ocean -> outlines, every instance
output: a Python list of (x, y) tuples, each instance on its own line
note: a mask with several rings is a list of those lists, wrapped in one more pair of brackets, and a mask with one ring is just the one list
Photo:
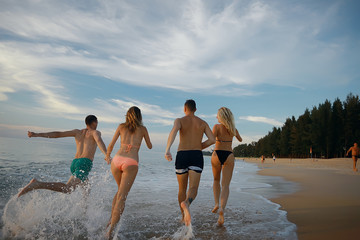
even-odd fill
[[(225, 223), (223, 227), (216, 226), (218, 215), (211, 213), (214, 203), (212, 189), (212, 175), (210, 157), (206, 155), (204, 168), (197, 197), (191, 206), (192, 227), (184, 227), (180, 222), (180, 211), (177, 200), (178, 187), (173, 163), (165, 160), (162, 151), (141, 149), (138, 175), (128, 197), (125, 210), (116, 231), (115, 239), (209, 239), (297, 239), (295, 224), (288, 221), (285, 213), (279, 206), (268, 199), (284, 194), (292, 193), (298, 188), (297, 184), (285, 181), (278, 177), (259, 176), (255, 173), (260, 169), (255, 165), (237, 159), (230, 188), (230, 194), (225, 216)], [(70, 176), (70, 165), (75, 153), (74, 140), (70, 139), (60, 141), (56, 139), (28, 139), (0, 138), (0, 197), (1, 229), (0, 238), (5, 239), (104, 239), (105, 227), (110, 216), (112, 199), (117, 190), (116, 184), (100, 150), (96, 153), (93, 169), (89, 177), (91, 189), (89, 197), (85, 198), (81, 187), (71, 194), (65, 194), (42, 190), (35, 190), (19, 198), (15, 197), (18, 191), (34, 177), (42, 181), (59, 181), (66, 182)]]

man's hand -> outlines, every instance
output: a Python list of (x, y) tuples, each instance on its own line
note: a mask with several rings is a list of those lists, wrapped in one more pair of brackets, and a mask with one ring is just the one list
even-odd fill
[(172, 161), (172, 156), (170, 152), (171, 151), (167, 151), (165, 154), (165, 158), (169, 161)]
[(35, 133), (33, 132), (28, 131), (28, 136), (29, 138), (34, 137), (35, 137)]

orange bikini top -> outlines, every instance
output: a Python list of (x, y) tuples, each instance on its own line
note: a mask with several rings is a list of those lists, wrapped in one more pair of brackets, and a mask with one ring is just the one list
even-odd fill
[(121, 144), (121, 146), (127, 146), (126, 151), (127, 152), (131, 152), (129, 151), (133, 148), (138, 148), (139, 150), (140, 146), (133, 145), (129, 144)]

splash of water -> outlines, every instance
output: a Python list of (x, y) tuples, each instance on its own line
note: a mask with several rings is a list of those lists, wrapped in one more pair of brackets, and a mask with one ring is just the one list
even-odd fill
[(78, 188), (70, 194), (65, 194), (47, 191), (48, 190), (36, 190), (28, 193), (18, 198), (14, 196), (9, 200), (4, 209), (4, 213), (2, 219), (4, 225), (2, 231), (4, 237), (8, 237), (38, 239), (46, 239), (60, 237), (64, 239), (77, 239), (81, 238), (98, 239), (105, 236), (105, 226), (110, 215), (111, 205), (111, 198), (103, 196), (111, 196), (114, 191), (109, 185), (110, 172), (108, 172), (90, 182), (91, 186), (90, 194), (87, 198), (82, 188)]
[(194, 237), (192, 226), (191, 224), (188, 226), (183, 226), (181, 227), (173, 234), (172, 239), (175, 240), (188, 240)]

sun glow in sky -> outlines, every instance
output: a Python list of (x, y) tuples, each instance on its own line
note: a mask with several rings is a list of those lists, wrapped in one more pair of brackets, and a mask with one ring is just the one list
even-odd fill
[(359, 95), (360, 83), (360, 38), (359, 17), (360, 3), (355, 0), (333, 1), (292, 1), (284, 0), (202, 1), (198, 0), (182, 1), (44, 1), (38, 0), (24, 1), (0, 0), (0, 136), (26, 137), (26, 130), (41, 131), (73, 129), (84, 127), (84, 117), (91, 113), (99, 117), (99, 128), (107, 144), (130, 106), (137, 105), (142, 111), (144, 121), (156, 146), (163, 147), (175, 118), (182, 116), (183, 104), (189, 98), (196, 100), (198, 107), (197, 114), (213, 126), (216, 122), (216, 110), (223, 105), (230, 108), (234, 113), (238, 130), (247, 143), (259, 139), (274, 127), (280, 127), (287, 117), (302, 114), (304, 110), (328, 99), (333, 100), (337, 97), (344, 100), (349, 91)]

